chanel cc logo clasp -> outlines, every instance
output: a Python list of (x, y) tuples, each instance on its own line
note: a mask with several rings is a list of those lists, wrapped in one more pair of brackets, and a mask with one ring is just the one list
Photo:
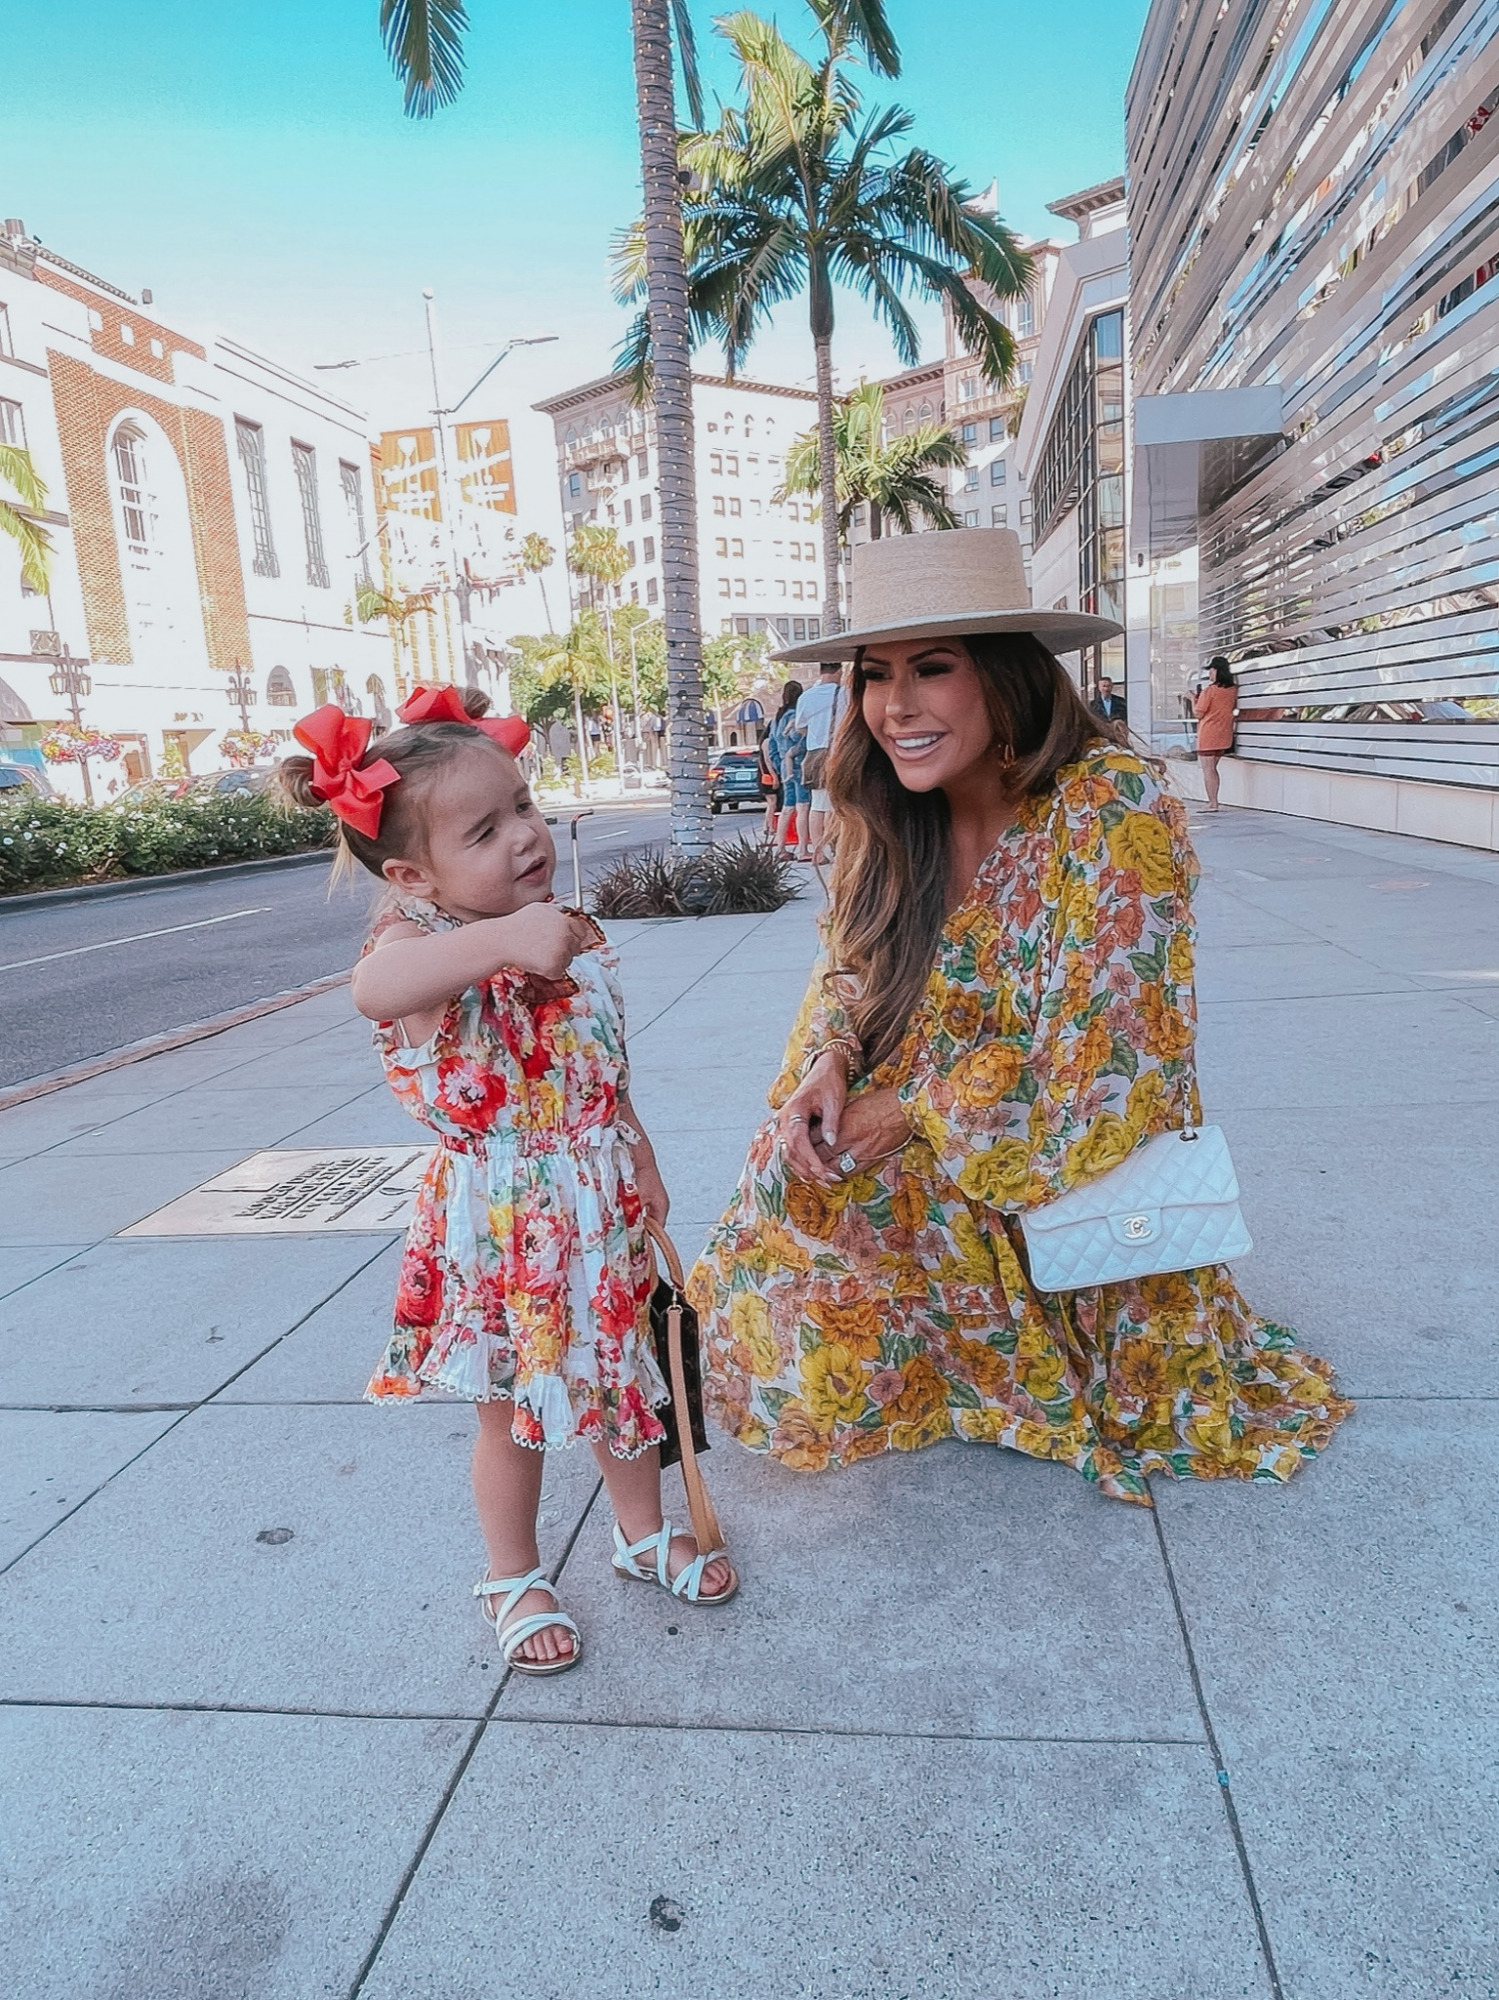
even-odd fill
[(1124, 1218), (1122, 1224), (1122, 1232), (1127, 1241), (1142, 1241), (1148, 1239), (1153, 1233), (1153, 1227), (1149, 1215), (1138, 1214)]

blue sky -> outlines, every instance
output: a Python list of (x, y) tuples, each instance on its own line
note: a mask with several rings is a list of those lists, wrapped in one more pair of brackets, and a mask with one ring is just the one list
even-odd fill
[[(606, 262), (610, 234), (631, 219), (638, 201), (627, 0), (471, 1), (468, 84), (459, 102), (427, 124), (406, 120), (376, 34), (377, 0), (149, 0), (53, 0), (43, 9), (2, 0), (8, 100), (0, 133), (0, 206), (64, 255), (133, 290), (150, 285), (161, 317), (190, 329), (214, 324), (292, 363), (398, 354), (421, 344), (421, 287), (436, 287), (453, 394), (464, 388), (508, 333), (557, 332), (559, 344), (512, 358), (470, 410), (521, 417), (521, 504), (550, 427), (522, 413), (533, 398), (606, 371), (623, 317), (607, 295)], [(997, 178), (1005, 219), (1030, 234), (1056, 228), (1045, 202), (1121, 170), (1123, 96), (1147, 0), (888, 0), (906, 63), (893, 93), (916, 114), (915, 136), (980, 189)], [(403, 358), (329, 377), (383, 423), (409, 422), (424, 405), (420, 359)], [(781, 381), (806, 380), (812, 363), (800, 314), (790, 308), (753, 354), (747, 373)], [(888, 344), (852, 306), (842, 317), (836, 357), (845, 377), (892, 366)], [(711, 80), (727, 93), (732, 73), (712, 47), (709, 9), (695, 9)], [(795, 39), (810, 19), (794, 0), (770, 10)]]

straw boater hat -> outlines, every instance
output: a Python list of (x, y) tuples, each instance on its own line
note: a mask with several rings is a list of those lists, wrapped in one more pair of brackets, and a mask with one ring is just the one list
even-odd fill
[(852, 594), (858, 628), (777, 650), (774, 658), (787, 662), (851, 659), (858, 648), (888, 642), (1006, 632), (1031, 633), (1054, 653), (1063, 653), (1121, 635), (1124, 627), (1110, 619), (1085, 613), (1031, 608), (1019, 536), (1006, 528), (897, 534), (853, 549)]

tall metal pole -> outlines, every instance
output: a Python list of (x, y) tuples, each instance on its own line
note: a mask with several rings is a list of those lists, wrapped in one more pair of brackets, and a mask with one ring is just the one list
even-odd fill
[(628, 629), (630, 648), (634, 741), (637, 765), (643, 770), (644, 761), (642, 743), (639, 679), (636, 646), (636, 625), (632, 622)]
[(471, 640), (469, 588), (459, 549), (456, 490), (452, 478), (448, 455), (445, 411), (441, 384), (434, 290), (429, 287), (423, 290), (433, 398), (433, 421), (436, 446), (440, 509), (444, 524), (458, 614), (459, 638), (465, 684), (476, 687), (478, 680), (477, 665)]

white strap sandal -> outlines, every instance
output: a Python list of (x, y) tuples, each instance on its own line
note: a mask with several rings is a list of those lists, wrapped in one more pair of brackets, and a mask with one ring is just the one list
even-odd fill
[[(623, 1576), (660, 1585), (678, 1599), (699, 1605), (717, 1605), (728, 1601), (738, 1591), (739, 1579), (732, 1571), (729, 1585), (717, 1594), (705, 1594), (702, 1589), (703, 1574), (707, 1566), (716, 1559), (726, 1558), (725, 1548), (711, 1549), (698, 1555), (672, 1579), (668, 1560), (675, 1530), (667, 1521), (658, 1532), (632, 1545), (628, 1543), (618, 1524), (614, 1526), (615, 1555), (612, 1560), (614, 1569)], [(655, 1550), (655, 1562), (646, 1568), (635, 1560), (650, 1550)]]
[[(537, 1567), (524, 1576), (505, 1578), (483, 1578), (473, 1588), (485, 1620), (494, 1627), (505, 1664), (515, 1672), (543, 1677), (568, 1670), (577, 1664), (582, 1654), (581, 1635), (575, 1621), (558, 1609), (551, 1613), (531, 1613), (508, 1626), (504, 1622), (516, 1604), (532, 1589), (542, 1589), (558, 1603), (557, 1595), (543, 1568)], [(535, 1661), (515, 1657), (519, 1649), (536, 1634), (549, 1627), (558, 1627), (571, 1635), (574, 1643), (571, 1655), (551, 1661)], [(503, 1602), (496, 1606), (492, 1600), (503, 1596)]]

